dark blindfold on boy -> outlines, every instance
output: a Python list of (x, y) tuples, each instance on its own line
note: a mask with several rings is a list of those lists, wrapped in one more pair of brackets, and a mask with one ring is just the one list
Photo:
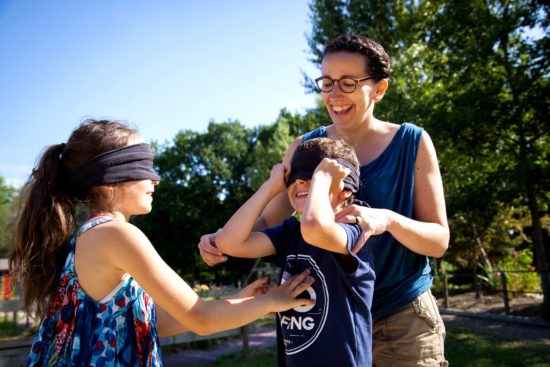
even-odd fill
[[(306, 151), (298, 151), (294, 153), (291, 163), (290, 173), (286, 183), (287, 187), (299, 179), (307, 180), (311, 179), (316, 168), (324, 158), (331, 158), (319, 150), (310, 150)], [(359, 189), (360, 182), (358, 173), (354, 167), (346, 160), (339, 158), (334, 158), (337, 162), (346, 168), (348, 168), (350, 172), (344, 179), (344, 189), (356, 193)]]

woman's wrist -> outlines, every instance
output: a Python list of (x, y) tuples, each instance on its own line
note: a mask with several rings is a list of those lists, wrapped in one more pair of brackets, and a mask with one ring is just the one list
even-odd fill
[(395, 212), (392, 211), (388, 209), (382, 209), (385, 220), (385, 231), (389, 232), (391, 233), (395, 228), (399, 226), (399, 219)]

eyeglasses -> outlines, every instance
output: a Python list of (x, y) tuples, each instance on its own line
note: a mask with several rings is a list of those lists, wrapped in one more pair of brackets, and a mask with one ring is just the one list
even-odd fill
[(346, 93), (350, 93), (354, 92), (356, 88), (358, 83), (364, 81), (374, 79), (374, 77), (368, 77), (357, 79), (359, 78), (346, 77), (339, 79), (333, 79), (327, 76), (323, 76), (314, 80), (319, 90), (326, 93), (330, 92), (333, 90), (335, 83), (338, 83), (338, 86), (342, 92)]

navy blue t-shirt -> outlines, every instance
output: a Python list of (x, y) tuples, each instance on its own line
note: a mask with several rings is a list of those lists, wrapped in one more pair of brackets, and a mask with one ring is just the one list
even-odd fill
[[(279, 358), (284, 347), (284, 365), (289, 367), (302, 366), (372, 366), (372, 326), (371, 307), (375, 275), (373, 269), (373, 259), (369, 241), (357, 255), (344, 255), (335, 253), (310, 245), (303, 240), (300, 229), (300, 222), (294, 217), (290, 217), (280, 225), (263, 231), (270, 239), (276, 250), (276, 256), (269, 258), (282, 267), (281, 284), (290, 277), (309, 269), (315, 281), (300, 297), (304, 296), (317, 300), (314, 306), (301, 307), (278, 313), (277, 320), (282, 336), (278, 341)], [(361, 232), (360, 227), (355, 224), (341, 224), (347, 234), (349, 250), (353, 248)]]
[[(411, 123), (404, 123), (399, 128), (389, 145), (376, 159), (360, 168), (360, 179), (362, 184), (360, 190), (357, 194), (357, 198), (366, 202), (373, 208), (385, 208), (400, 214), (408, 218), (413, 218), (414, 202), (414, 185), (415, 163), (419, 145), (422, 137), (423, 129)], [(375, 262), (374, 268), (377, 275), (372, 308), (372, 312), (375, 319), (397, 312), (431, 287), (432, 283), (431, 269), (427, 256), (415, 253), (396, 240), (388, 231), (378, 236), (372, 250)], [(327, 130), (324, 126), (304, 134), (304, 141), (314, 138), (327, 136)]]

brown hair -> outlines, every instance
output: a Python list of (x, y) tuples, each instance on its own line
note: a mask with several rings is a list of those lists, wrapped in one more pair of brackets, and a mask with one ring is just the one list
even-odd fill
[[(296, 152), (314, 150), (319, 150), (329, 158), (334, 159), (339, 158), (345, 160), (353, 166), (358, 174), (360, 174), (360, 165), (354, 148), (343, 140), (341, 139), (335, 139), (324, 137), (315, 138), (307, 140), (302, 143), (296, 148)], [(346, 201), (344, 206), (349, 206), (353, 201), (355, 195), (350, 195)]]
[(97, 155), (106, 151), (126, 146), (131, 138), (138, 135), (136, 130), (119, 121), (87, 119), (73, 131), (67, 143), (52, 145), (46, 148), (33, 172), (24, 186), (20, 210), (17, 219), (12, 249), (9, 260), (10, 272), (23, 280), (23, 308), (29, 310), (34, 303), (39, 315), (45, 315), (51, 296), (54, 292), (68, 251), (66, 241), (74, 230), (76, 223), (76, 208), (78, 203), (84, 203), (89, 210), (101, 210), (105, 202), (99, 190), (92, 188), (82, 197), (76, 197), (65, 183), (66, 177)]
[(357, 173), (359, 174), (360, 165), (355, 151), (353, 147), (341, 139), (335, 139), (324, 137), (320, 137), (318, 138), (310, 139), (303, 142), (296, 148), (296, 152), (315, 150), (320, 150), (327, 157), (333, 159), (339, 158), (347, 161), (355, 168)]

